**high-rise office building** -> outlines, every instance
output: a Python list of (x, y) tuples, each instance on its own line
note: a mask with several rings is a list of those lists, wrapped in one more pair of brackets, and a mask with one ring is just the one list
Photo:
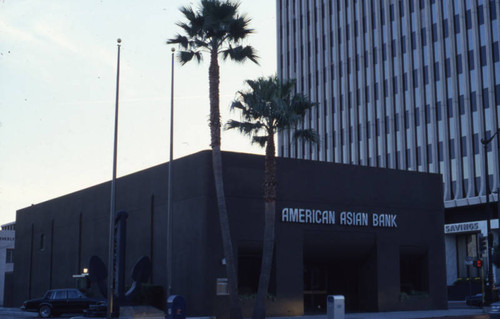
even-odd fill
[[(447, 225), (456, 224), (445, 237), (450, 261), (477, 253), (477, 231), (485, 232), (487, 182), (484, 177), (488, 174), (492, 205), (496, 207), (497, 196), (495, 192), (500, 189), (499, 162), (500, 136), (493, 137), (485, 150), (480, 140), (493, 136), (499, 128), (500, 115), (499, 0), (277, 0), (278, 75), (282, 78), (296, 79), (297, 90), (319, 103), (302, 125), (316, 129), (320, 137), (318, 145), (293, 141), (290, 132), (280, 132), (278, 152), (281, 156), (442, 174), (443, 181), (443, 194)], [(466, 275), (467, 269), (460, 260), (448, 268), (448, 282)], [(459, 225), (476, 221), (480, 223), (468, 229)]]

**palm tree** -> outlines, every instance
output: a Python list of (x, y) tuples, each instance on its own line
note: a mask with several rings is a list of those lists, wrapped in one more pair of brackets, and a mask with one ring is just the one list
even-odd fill
[(253, 319), (263, 319), (265, 315), (265, 302), (267, 294), (272, 266), (275, 232), (276, 173), (275, 154), (275, 133), (280, 130), (293, 129), (295, 138), (301, 138), (313, 142), (317, 141), (317, 133), (311, 129), (297, 129), (297, 124), (302, 121), (307, 111), (317, 104), (310, 102), (303, 94), (294, 94), (294, 88), (295, 82), (290, 80), (282, 82), (275, 75), (267, 78), (260, 78), (256, 81), (246, 80), (251, 90), (247, 92), (238, 92), (239, 100), (233, 102), (231, 109), (240, 110), (242, 115), (242, 121), (229, 120), (224, 129), (237, 129), (251, 138), (252, 143), (256, 143), (265, 148), (265, 166), (264, 189), (265, 213), (262, 261), (257, 294), (253, 315)]
[(230, 317), (234, 319), (242, 319), (241, 308), (238, 293), (236, 271), (231, 239), (230, 229), (223, 183), (221, 149), (221, 129), (219, 103), (219, 55), (224, 59), (228, 58), (234, 61), (243, 62), (248, 59), (257, 64), (257, 57), (253, 48), (242, 44), (242, 41), (254, 31), (248, 27), (250, 20), (244, 15), (238, 14), (239, 3), (234, 3), (228, 0), (201, 0), (200, 6), (196, 11), (187, 6), (180, 9), (187, 21), (177, 23), (183, 30), (185, 35), (177, 34), (174, 38), (167, 40), (168, 44), (178, 44), (181, 50), (178, 56), (182, 66), (194, 58), (201, 63), (203, 53), (209, 54), (210, 58), (209, 71), (210, 126), (213, 169), (223, 247), (226, 263), (230, 301)]

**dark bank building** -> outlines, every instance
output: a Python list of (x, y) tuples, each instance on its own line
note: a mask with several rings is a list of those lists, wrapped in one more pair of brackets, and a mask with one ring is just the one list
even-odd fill
[[(419, 309), (442, 309), (447, 307), (442, 188), (440, 175), (311, 161), (279, 158), (277, 162), (278, 176), (275, 253), (268, 304), (268, 314), (273, 316), (325, 312), (326, 295), (340, 294), (345, 296), (347, 311), (385, 311)], [(25, 298), (41, 296), (48, 288), (61, 288), (76, 285), (72, 275), (81, 273), (93, 254), (107, 262), (108, 244), (110, 182), (18, 210), (16, 228), (16, 265), (13, 278), (14, 306), (19, 306)], [(225, 262), (222, 250), (212, 171), (210, 150), (175, 160), (173, 165), (173, 293), (183, 295), (187, 300), (187, 316), (221, 316), (229, 299), (225, 293)], [(239, 288), (245, 312), (250, 309), (256, 291), (260, 266), (264, 203), (262, 199), (264, 160), (261, 156), (223, 152), (224, 178), (232, 235), (237, 262)], [(127, 211), (126, 286), (131, 284), (130, 274), (135, 263), (141, 256), (150, 256), (153, 267), (150, 283), (166, 287), (166, 232), (168, 163), (120, 178), (117, 182), (117, 210)]]

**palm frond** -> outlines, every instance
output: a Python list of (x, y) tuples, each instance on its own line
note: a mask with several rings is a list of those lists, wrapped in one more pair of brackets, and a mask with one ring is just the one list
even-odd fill
[[(199, 8), (194, 9), (189, 6), (179, 8), (185, 19), (185, 20), (176, 24), (183, 30), (181, 35), (167, 41), (168, 44), (174, 43), (179, 45), (182, 50), (189, 51), (199, 52), (200, 56), (202, 51), (221, 53), (224, 59), (229, 58), (237, 62), (243, 62), (248, 59), (256, 63), (258, 58), (253, 48), (241, 46), (240, 42), (248, 35), (254, 32), (248, 27), (250, 20), (244, 15), (238, 15), (239, 3), (228, 0), (201, 0)], [(187, 61), (194, 56), (187, 56), (181, 61)]]
[(247, 17), (243, 15), (237, 17), (229, 22), (228, 29), (228, 38), (232, 41), (238, 42), (254, 32), (254, 30), (248, 27), (251, 21), (251, 19), (247, 18)]
[(225, 124), (224, 129), (227, 130), (236, 129), (243, 133), (247, 135), (252, 135), (252, 133), (255, 133), (259, 131), (263, 128), (261, 123), (242, 122), (234, 120), (230, 120)]
[(229, 58), (234, 61), (239, 62), (243, 62), (247, 60), (248, 59), (257, 64), (259, 64), (257, 60), (258, 58), (253, 47), (249, 46), (235, 46), (237, 47), (228, 46), (230, 47), (222, 51), (223, 57), (225, 59)]
[[(254, 80), (247, 80), (246, 83), (250, 89), (247, 91), (239, 91), (237, 100), (232, 103), (231, 110), (240, 110), (242, 121), (236, 121), (239, 128), (246, 125), (245, 129), (239, 129), (244, 133), (252, 136), (252, 143), (257, 143), (263, 146), (268, 142), (267, 137), (260, 134), (263, 130), (269, 135), (273, 135), (275, 131), (290, 129), (294, 132), (294, 137), (306, 140), (312, 142), (318, 141), (318, 135), (313, 129), (296, 129), (298, 124), (302, 121), (309, 110), (317, 104), (309, 100), (305, 95), (299, 94), (295, 94), (295, 80), (289, 80), (281, 81), (275, 76), (263, 77)], [(259, 126), (259, 132), (255, 129)], [(232, 126), (236, 125), (231, 121)]]
[(311, 129), (301, 129), (299, 130), (295, 130), (293, 134), (294, 141), (295, 140), (304, 140), (310, 142), (316, 143), (319, 141), (319, 137), (316, 131)]
[(257, 144), (262, 147), (264, 147), (266, 145), (268, 138), (267, 136), (253, 136), (252, 139), (252, 144)]
[(203, 28), (207, 33), (207, 37), (218, 38), (223, 38), (227, 33), (229, 29), (229, 25), (236, 15), (238, 7), (238, 4), (233, 3), (229, 1), (224, 1), (202, 0), (201, 5), (202, 5), (201, 14), (205, 19)]
[(174, 38), (170, 39), (167, 40), (167, 44), (178, 44), (181, 48), (186, 49), (190, 48), (189, 47), (189, 42), (190, 42), (188, 38), (179, 34), (177, 34)]
[(202, 56), (200, 52), (198, 51), (180, 51), (178, 54), (178, 59), (182, 66), (189, 62), (195, 57), (198, 63), (201, 62), (202, 58)]
[(184, 6), (179, 9), (179, 10), (185, 16), (187, 20), (192, 21), (196, 20), (197, 16), (192, 7)]
[(184, 7), (180, 9), (187, 21), (183, 23), (178, 21), (177, 25), (184, 29), (184, 30), (189, 37), (192, 38), (199, 36), (204, 32), (202, 32), (204, 24), (204, 17), (196, 12), (190, 7)]

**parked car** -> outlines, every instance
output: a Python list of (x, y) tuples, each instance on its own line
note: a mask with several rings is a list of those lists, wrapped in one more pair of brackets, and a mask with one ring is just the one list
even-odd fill
[(466, 297), (465, 301), (467, 305), (471, 306), (475, 306), (479, 307), (482, 306), (483, 300), (482, 293), (479, 293), (474, 295)]
[(495, 302), (490, 305), (491, 307), (488, 313), (490, 319), (500, 319), (500, 302)]
[[(465, 300), (466, 304), (470, 306), (475, 306), (479, 307), (484, 306), (483, 303), (483, 298), (482, 293), (479, 293), (474, 295), (466, 297)], [(497, 300), (500, 300), (500, 290), (496, 289), (497, 297), (496, 301)]]
[(77, 289), (71, 288), (66, 289), (60, 289), (48, 290), (42, 298), (26, 300), (21, 307), (22, 311), (39, 312), (40, 317), (45, 318), (51, 317), (53, 315), (58, 315), (68, 313), (81, 313), (91, 305), (93, 305), (103, 301), (103, 299), (91, 298), (85, 296), (82, 292)]

